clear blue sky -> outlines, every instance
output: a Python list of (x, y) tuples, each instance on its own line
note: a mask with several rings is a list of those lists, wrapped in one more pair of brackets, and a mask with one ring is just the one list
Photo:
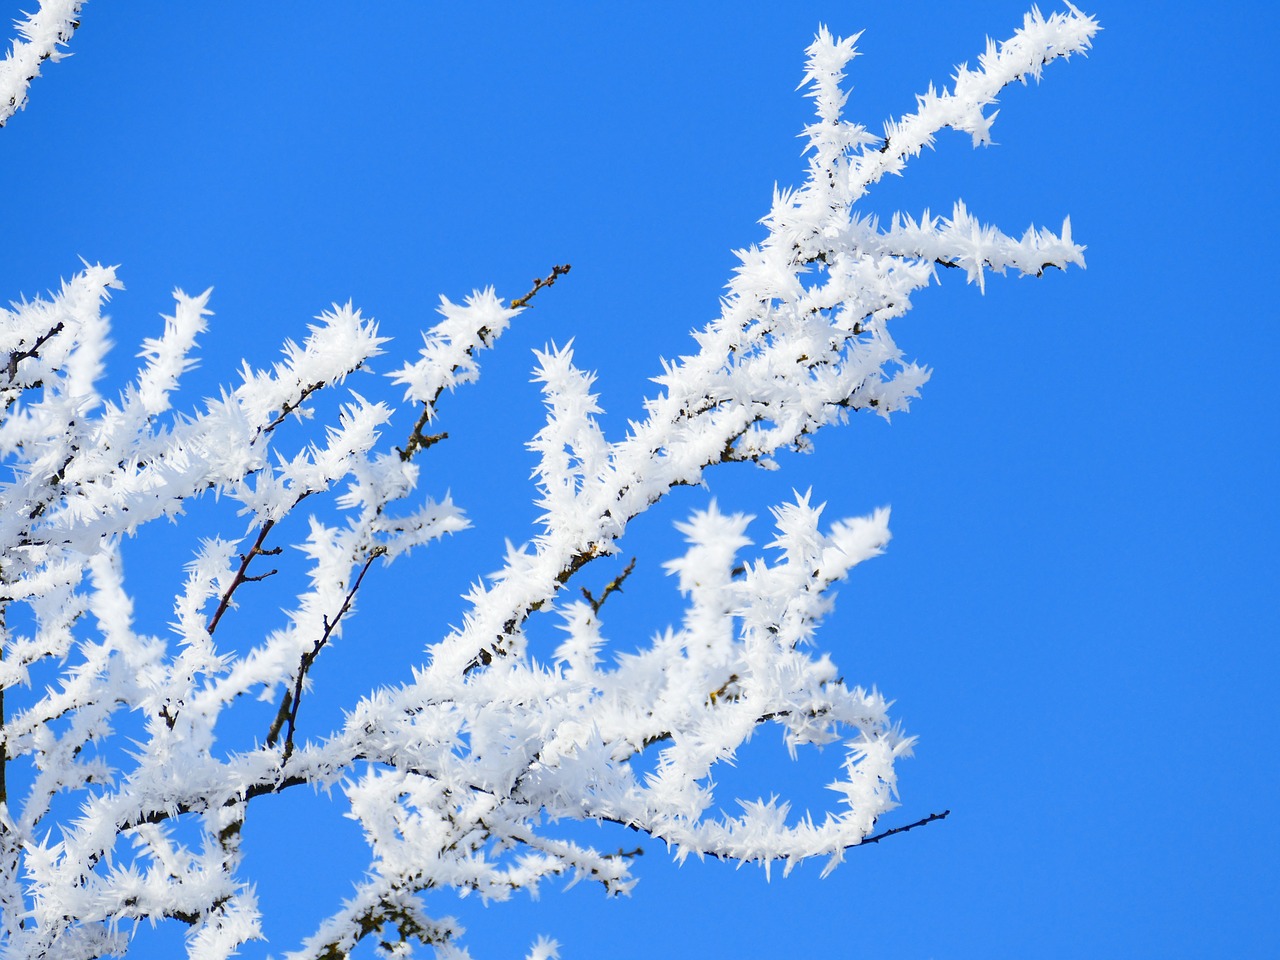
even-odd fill
[[(949, 820), (859, 851), (825, 882), (810, 868), (785, 881), (717, 864), (674, 866), (649, 842), (634, 897), (612, 902), (585, 886), (486, 909), (443, 893), (431, 905), (463, 919), (476, 958), (518, 956), (538, 932), (558, 937), (567, 957), (1269, 957), (1278, 955), (1277, 653), (1276, 114), (1272, 65), (1280, 34), (1271, 4), (1110, 3), (1087, 8), (1105, 26), (1090, 57), (1051, 65), (1040, 88), (1008, 90), (989, 150), (953, 134), (876, 194), (869, 209), (948, 212), (955, 198), (1010, 233), (1070, 216), (1089, 270), (989, 282), (985, 296), (949, 272), (895, 328), (899, 345), (936, 372), (910, 414), (820, 435), (814, 456), (785, 458), (781, 473), (723, 469), (648, 516), (622, 547), (642, 559), (610, 627), (622, 646), (640, 642), (679, 613), (659, 563), (677, 551), (669, 524), (714, 494), (723, 508), (756, 512), (810, 485), (832, 519), (892, 504), (895, 538), (886, 556), (857, 570), (820, 638), (851, 680), (885, 690), (920, 747), (902, 767), (900, 823), (949, 807)], [(461, 611), (457, 595), (533, 529), (527, 441), (541, 421), (529, 350), (574, 336), (579, 363), (597, 370), (609, 428), (620, 431), (663, 356), (685, 350), (687, 331), (711, 318), (737, 248), (758, 239), (773, 185), (800, 181), (801, 53), (820, 22), (845, 35), (864, 28), (848, 114), (872, 127), (913, 107), (913, 94), (1021, 23), (1021, 2), (601, 4), (198, 4), (91, 0), (69, 61), (50, 67), (0, 138), (0, 298), (43, 292), (88, 259), (120, 264), (127, 291), (114, 298), (116, 362), (125, 366), (177, 287), (213, 291), (215, 317), (187, 403), (229, 380), (241, 356), (261, 365), (332, 301), (353, 300), (397, 338), (395, 360), (412, 352), (437, 300), (490, 284), (511, 299), (557, 262), (574, 266), (486, 359), (482, 382), (449, 403), (450, 443), (431, 452), (429, 491), (452, 490), (476, 528), (370, 580), (360, 616), (315, 678), (337, 706), (383, 678), (396, 680)], [(271, 942), (250, 955), (289, 950), (349, 889), (364, 850), (340, 803), (307, 796), (266, 802), (247, 827)], [(818, 804), (831, 756), (792, 766), (768, 730), (731, 781)], [(188, 542), (153, 542), (130, 569), (158, 633)], [(143, 930), (144, 956), (169, 957), (178, 934)]]

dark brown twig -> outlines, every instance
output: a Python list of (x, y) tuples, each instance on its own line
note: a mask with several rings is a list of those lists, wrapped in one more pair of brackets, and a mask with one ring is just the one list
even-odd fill
[(327, 644), (343, 617), (349, 611), (365, 575), (375, 559), (384, 553), (383, 548), (376, 548), (369, 555), (345, 597), (340, 609), (331, 621), (326, 614), (322, 634), (315, 642), (311, 650), (303, 653), (292, 690), (285, 693), (267, 737), (267, 744), (272, 747), (278, 741), (282, 728), (286, 728), (283, 752), (282, 765), (288, 762), (293, 752), (297, 717), (306, 676), (320, 653)]
[(535, 278), (533, 288), (525, 295), (511, 302), (511, 308), (522, 308), (528, 305), (539, 290), (552, 286), (558, 278), (568, 274), (571, 269), (571, 264), (555, 265), (551, 274), (544, 278)]
[(637, 558), (633, 557), (621, 573), (606, 585), (598, 598), (594, 597), (592, 593), (585, 587), (581, 587), (581, 592), (594, 613), (598, 614), (602, 606), (611, 594), (622, 592), (622, 585), (634, 570)]
[(247, 553), (241, 555), (241, 563), (232, 582), (224, 592), (215, 611), (206, 624), (206, 632), (212, 635), (223, 615), (230, 606), (234, 592), (245, 582), (263, 579), (272, 574), (250, 577), (247, 572), (253, 558), (262, 555), (275, 555), (280, 553), (280, 547), (265, 551), (262, 546), (276, 521), (270, 519), (264, 522), (254, 543)]

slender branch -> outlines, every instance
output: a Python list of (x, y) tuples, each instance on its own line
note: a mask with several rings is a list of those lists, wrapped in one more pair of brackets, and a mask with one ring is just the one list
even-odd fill
[[(419, 452), (428, 448), (440, 441), (448, 438), (447, 432), (427, 435), (423, 432), (434, 414), (437, 403), (445, 388), (441, 385), (429, 401), (424, 402), (422, 411), (403, 448), (396, 448), (402, 462), (408, 462)], [(553, 286), (558, 278), (568, 274), (572, 264), (554, 265), (552, 272), (546, 278), (535, 278), (531, 289), (524, 295), (511, 302), (511, 308), (523, 308), (529, 305), (536, 294), (542, 289)], [(489, 346), (488, 338), (491, 332), (487, 327), (482, 327), (477, 333), (482, 342)], [(474, 355), (474, 346), (469, 346), (465, 352), (468, 357)]]
[(875, 843), (894, 835), (904, 833), (933, 822), (946, 819), (952, 812), (948, 809), (940, 813), (934, 813), (913, 823), (883, 831), (883, 832), (866, 837), (856, 846), (864, 846)]
[[(40, 64), (47, 60), (58, 60), (65, 56), (56, 48), (66, 45), (80, 25), (79, 14), (83, 0), (72, 4), (69, 15), (51, 14), (48, 9), (39, 8), (24, 21), (18, 21), (19, 29), (27, 31), (28, 40), (13, 40), (10, 50), (0, 63), (6, 66), (15, 65), (20, 78), (15, 86), (11, 84), (7, 101), (0, 102), (0, 127), (4, 126), (14, 113), (25, 106), (29, 84), (39, 75)], [(45, 35), (49, 27), (55, 30), (52, 43), (38, 41), (35, 37)]]
[[(946, 819), (952, 813), (949, 809), (939, 813), (933, 813), (915, 822), (868, 836), (856, 843), (846, 845), (843, 849), (850, 850), (876, 843), (894, 835), (905, 833), (933, 822)], [(643, 825), (607, 815), (599, 812), (592, 812), (591, 817), (597, 821), (612, 823), (654, 837), (652, 830)], [(740, 856), (709, 849), (699, 849), (695, 852), (700, 856), (710, 857), (717, 860), (743, 860)], [(636, 852), (619, 851), (617, 856), (629, 857), (644, 852), (639, 848)], [(781, 855), (761, 856), (760, 861), (782, 859)]]
[[(935, 257), (932, 262), (936, 265), (950, 269), (968, 269), (963, 264), (940, 257)], [(1062, 266), (1057, 263), (1046, 261), (1037, 266), (1032, 276), (1042, 277), (1045, 271), (1050, 268), (1064, 270)], [(993, 270), (1000, 269), (988, 258), (982, 258), (981, 264)], [(1023, 270), (1024, 274), (1028, 272)]]
[(622, 585), (634, 570), (637, 558), (633, 557), (621, 573), (606, 585), (598, 598), (594, 597), (586, 587), (582, 587), (581, 591), (588, 604), (591, 606), (593, 613), (598, 614), (604, 603), (612, 593), (622, 592)]
[[(738, 673), (731, 673), (727, 680), (717, 689), (709, 693), (707, 700), (713, 706), (722, 700), (726, 702), (736, 702), (739, 698), (738, 693), (729, 693), (729, 688), (740, 680)], [(757, 719), (756, 723), (760, 724), (774, 718), (775, 715), (766, 715)]]
[(321, 636), (316, 640), (311, 650), (303, 653), (292, 691), (286, 691), (267, 737), (267, 746), (274, 746), (278, 740), (282, 728), (286, 728), (282, 764), (287, 763), (293, 753), (297, 716), (307, 674), (322, 650), (327, 644), (341, 620), (349, 610), (365, 576), (375, 559), (384, 553), (383, 548), (375, 548), (369, 555), (345, 597), (340, 609), (331, 621), (328, 616), (324, 616), (324, 629)]
[[(142, 825), (163, 823), (181, 816), (207, 811), (213, 805), (207, 802), (184, 801), (159, 808), (155, 808), (130, 819), (125, 820), (119, 824), (118, 831), (122, 835)], [(258, 797), (278, 794), (289, 788), (311, 783), (310, 778), (298, 775), (257, 782), (245, 788), (242, 795), (224, 800), (221, 806), (228, 807), (241, 803), (245, 803)], [(353, 762), (361, 758), (357, 756), (353, 758)]]
[[(211, 637), (224, 613), (230, 608), (235, 591), (245, 582), (258, 582), (276, 574), (277, 570), (273, 569), (262, 575), (249, 575), (247, 571), (254, 558), (263, 555), (277, 556), (282, 552), (281, 548), (263, 549), (262, 545), (275, 524), (275, 520), (267, 520), (263, 525), (254, 544), (247, 553), (241, 555), (241, 563), (232, 582), (224, 592), (215, 611), (206, 624), (206, 632)], [(175, 705), (167, 701), (160, 709), (159, 714), (170, 730), (174, 729), (183, 704), (180, 699)]]
[(438, 390), (430, 403), (424, 404), (423, 410), (413, 428), (404, 448), (397, 448), (402, 462), (408, 462), (420, 451), (428, 448), (440, 441), (448, 438), (448, 432), (426, 435), (423, 431), (430, 419), (436, 402), (443, 391), (443, 387)]
[(511, 308), (522, 308), (528, 305), (533, 298), (541, 289), (553, 286), (558, 278), (568, 274), (571, 269), (571, 264), (555, 265), (551, 274), (544, 278), (535, 278), (533, 287), (527, 294), (511, 302)]
[(223, 615), (230, 606), (234, 592), (245, 582), (262, 579), (266, 576), (250, 577), (247, 572), (252, 560), (259, 555), (277, 555), (281, 549), (264, 550), (262, 546), (277, 521), (269, 519), (264, 522), (254, 543), (247, 553), (241, 555), (241, 563), (232, 582), (224, 592), (215, 611), (206, 624), (206, 632), (212, 635)]
[(300, 408), (310, 395), (327, 386), (326, 381), (320, 381), (305, 386), (300, 393), (297, 400), (293, 402), (286, 401), (281, 405), (281, 409), (277, 417), (265, 426), (261, 432), (268, 433), (272, 431), (284, 422), (290, 415)]
[(40, 348), (49, 340), (64, 330), (64, 323), (60, 321), (49, 330), (38, 337), (32, 346), (28, 349), (11, 351), (8, 355), (6, 370), (8, 383), (13, 384), (17, 375), (17, 366), (23, 360), (30, 358), (38, 358)]

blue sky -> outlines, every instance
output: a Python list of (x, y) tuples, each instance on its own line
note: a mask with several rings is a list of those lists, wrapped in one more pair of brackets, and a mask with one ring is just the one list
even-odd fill
[[(1273, 57), (1280, 35), (1271, 6), (1241, 1), (1207, 15), (1202, 5), (1114, 3), (1088, 8), (1105, 26), (1089, 58), (1050, 65), (1039, 88), (1008, 90), (988, 150), (952, 134), (872, 197), (866, 210), (949, 211), (955, 199), (1010, 233), (1070, 218), (1090, 267), (1037, 280), (991, 279), (984, 296), (949, 271), (894, 328), (906, 354), (935, 369), (921, 401), (890, 424), (867, 417), (818, 438), (815, 455), (785, 457), (780, 473), (726, 468), (647, 515), (622, 546), (641, 560), (611, 628), (621, 646), (639, 643), (679, 613), (661, 563), (679, 550), (669, 524), (715, 495), (722, 508), (757, 513), (809, 486), (833, 519), (892, 504), (894, 539), (886, 556), (857, 569), (820, 637), (851, 681), (879, 687), (920, 746), (902, 767), (900, 823), (949, 808), (949, 820), (859, 851), (826, 881), (807, 868), (785, 881), (715, 863), (674, 866), (649, 842), (634, 897), (612, 902), (586, 886), (487, 908), (437, 895), (434, 908), (461, 917), (476, 958), (520, 955), (538, 932), (558, 937), (567, 957), (835, 956), (893, 958), (1277, 956), (1277, 896), (1277, 415)], [(574, 337), (579, 363), (598, 371), (607, 429), (622, 430), (655, 373), (716, 310), (736, 249), (758, 239), (773, 186), (801, 180), (802, 53), (820, 22), (842, 35), (864, 29), (847, 113), (873, 128), (1022, 21), (1019, 2), (602, 4), (173, 4), (92, 2), (67, 59), (33, 84), (30, 107), (0, 132), (0, 298), (41, 293), (86, 260), (119, 263), (127, 289), (112, 302), (120, 377), (178, 288), (213, 288), (214, 318), (187, 404), (229, 381), (241, 356), (260, 366), (332, 301), (352, 300), (396, 338), (389, 370), (413, 350), (441, 292), (455, 299), (489, 283), (511, 299), (557, 262), (574, 266), (484, 361), (482, 382), (449, 403), (450, 443), (431, 453), (429, 491), (451, 490), (476, 527), (369, 582), (360, 615), (316, 682), (332, 694), (315, 723), (373, 684), (403, 678), (425, 644), (456, 621), (468, 582), (498, 567), (503, 541), (532, 535), (529, 440), (541, 419), (530, 350)], [(338, 803), (304, 796), (267, 802), (247, 828), (271, 941), (252, 955), (288, 950), (351, 888), (363, 845)], [(817, 805), (835, 756), (793, 764), (768, 730), (729, 781)], [(133, 582), (161, 633), (189, 542), (169, 533), (139, 546)], [(140, 956), (170, 957), (179, 931), (139, 932)]]

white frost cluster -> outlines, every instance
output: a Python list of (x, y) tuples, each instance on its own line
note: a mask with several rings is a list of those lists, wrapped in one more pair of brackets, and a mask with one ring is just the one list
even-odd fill
[(56, 61), (67, 55), (60, 50), (79, 26), (77, 18), (84, 0), (41, 0), (37, 11), (15, 22), (18, 38), (12, 41), (9, 50), (0, 64), (0, 128), (16, 112), (26, 106), (29, 83), (40, 73), (40, 64), (46, 60)]
[[(262, 934), (252, 883), (242, 870), (241, 827), (252, 800), (306, 785), (338, 788), (372, 849), (369, 872), (291, 957), (339, 957), (373, 936), (388, 956), (407, 956), (417, 941), (444, 957), (464, 957), (456, 921), (428, 913), (424, 892), (448, 888), (498, 901), (551, 877), (592, 880), (616, 894), (633, 886), (630, 855), (598, 851), (555, 829), (557, 821), (611, 822), (665, 842), (675, 853), (791, 867), (813, 856), (833, 867), (895, 806), (895, 761), (911, 751), (878, 692), (847, 686), (814, 639), (840, 581), (889, 542), (888, 511), (825, 525), (807, 493), (775, 508), (767, 556), (750, 553), (749, 517), (708, 506), (678, 526), (688, 549), (666, 566), (686, 603), (683, 619), (631, 653), (616, 653), (605, 620), (609, 588), (574, 599), (591, 561), (617, 554), (628, 523), (676, 486), (700, 483), (708, 467), (742, 460), (772, 467), (779, 450), (808, 450), (814, 432), (863, 408), (885, 415), (905, 409), (929, 374), (903, 358), (888, 329), (943, 264), (982, 284), (988, 272), (1033, 274), (1084, 262), (1070, 235), (1031, 228), (1018, 240), (977, 222), (959, 201), (949, 218), (896, 216), (887, 228), (855, 211), (859, 198), (950, 126), (987, 142), (998, 91), (1089, 45), (1098, 25), (1074, 8), (1046, 18), (1034, 10), (1011, 41), (996, 45), (877, 136), (843, 118), (842, 81), (855, 44), (822, 31), (809, 49), (805, 81), (818, 118), (807, 129), (808, 179), (797, 189), (776, 191), (761, 243), (743, 250), (720, 317), (695, 333), (693, 352), (665, 362), (642, 418), (616, 439), (604, 435), (591, 374), (576, 367), (571, 344), (537, 353), (547, 421), (531, 442), (541, 529), (470, 592), (464, 622), (442, 638), (425, 638), (426, 658), (411, 682), (367, 694), (334, 731), (304, 729), (311, 665), (350, 624), (361, 582), (370, 569), (468, 524), (452, 501), (421, 496), (415, 455), (439, 438), (420, 433), (441, 418), (441, 396), (479, 377), (478, 358), (521, 312), (487, 290), (442, 308), (417, 357), (390, 376), (421, 417), (403, 448), (385, 444), (392, 409), (349, 389), (323, 430), (306, 430), (322, 400), (382, 352), (387, 341), (358, 309), (334, 305), (268, 370), (251, 369), (194, 413), (175, 413), (173, 397), (210, 315), (208, 297), (180, 293), (160, 335), (143, 343), (138, 376), (113, 400), (100, 391), (109, 326), (102, 307), (119, 284), (114, 268), (87, 266), (53, 295), (0, 310), (0, 913), (0, 943), (6, 956), (76, 958), (126, 954), (137, 921), (187, 923), (190, 957), (227, 957)], [(195, 544), (166, 637), (138, 630), (121, 558), (122, 539), (208, 495), (235, 504), (245, 535)], [(715, 774), (763, 724), (777, 727), (791, 750), (832, 743), (845, 753), (830, 812), (793, 815), (786, 800), (718, 797)], [(284, 519), (328, 502), (299, 545), (310, 575), (277, 628), (230, 644), (218, 627), (235, 616), (238, 591), (267, 574)], [(0, 70), (0, 120), (22, 105), (35, 65), (69, 35), (78, 4), (45, 0)], [(274, 720), (243, 750), (218, 745), (250, 700), (271, 702)], [(525, 631), (534, 616), (556, 621), (563, 637), (548, 663), (532, 656)], [(528, 956), (557, 957), (558, 943), (540, 937)]]

